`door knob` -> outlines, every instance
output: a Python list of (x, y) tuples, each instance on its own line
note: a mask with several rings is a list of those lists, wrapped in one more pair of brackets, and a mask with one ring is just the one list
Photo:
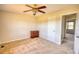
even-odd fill
[(79, 36), (76, 36), (76, 38), (79, 38)]

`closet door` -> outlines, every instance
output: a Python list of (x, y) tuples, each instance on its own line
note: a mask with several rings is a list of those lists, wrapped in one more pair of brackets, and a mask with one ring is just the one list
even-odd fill
[(56, 43), (55, 38), (56, 40), (56, 29), (55, 26), (56, 28), (56, 23), (54, 22), (48, 21), (48, 40)]

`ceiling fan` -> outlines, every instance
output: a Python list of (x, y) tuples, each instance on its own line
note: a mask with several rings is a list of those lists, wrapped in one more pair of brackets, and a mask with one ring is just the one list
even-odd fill
[(46, 6), (41, 6), (37, 7), (37, 4), (33, 4), (33, 6), (26, 4), (25, 6), (32, 8), (30, 10), (26, 10), (23, 12), (27, 12), (32, 11), (34, 16), (35, 16), (37, 12), (44, 13), (46, 12), (41, 10), (42, 9), (46, 8)]

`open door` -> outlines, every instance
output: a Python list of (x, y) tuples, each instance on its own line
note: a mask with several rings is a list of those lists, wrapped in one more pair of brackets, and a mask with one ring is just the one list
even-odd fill
[(76, 26), (75, 32), (75, 36), (74, 49), (74, 53), (75, 53), (79, 54), (79, 12), (77, 15)]
[[(76, 29), (75, 31), (76, 27), (75, 29), (76, 23), (77, 21), (78, 23), (77, 18), (77, 14), (76, 13), (72, 13), (74, 14), (63, 15), (62, 20), (62, 29), (61, 33), (62, 33), (61, 37), (62, 41), (61, 39), (61, 44), (70, 49), (71, 49), (71, 50), (73, 54), (74, 48), (75, 36)], [(78, 27), (78, 26), (77, 25), (77, 27)], [(77, 31), (78, 31), (78, 30), (77, 29)]]

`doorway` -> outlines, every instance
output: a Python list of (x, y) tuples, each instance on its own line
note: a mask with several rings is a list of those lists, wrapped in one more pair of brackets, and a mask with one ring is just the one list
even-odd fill
[(75, 32), (75, 28), (76, 18), (76, 14), (70, 14), (68, 15), (64, 15), (62, 18), (62, 40), (61, 44), (67, 47), (73, 51), (74, 51), (74, 42)]

